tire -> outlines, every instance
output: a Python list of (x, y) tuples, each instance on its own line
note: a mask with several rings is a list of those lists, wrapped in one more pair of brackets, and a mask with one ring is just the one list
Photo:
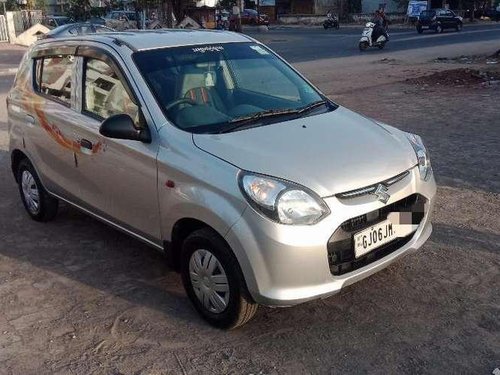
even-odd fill
[(423, 30), (421, 26), (417, 26), (416, 31), (417, 29), (418, 34), (422, 34), (423, 32)]
[(443, 29), (441, 25), (437, 25), (435, 30), (437, 34), (438, 33), (442, 33), (443, 31)]
[(456, 26), (456, 31), (459, 32), (462, 30), (463, 26), (464, 25), (460, 22), (458, 22)]
[(340, 26), (338, 22), (335, 27), (338, 31), (339, 30)]
[(385, 45), (385, 43), (380, 43), (378, 46), (379, 50), (380, 50), (384, 49)]
[(34, 168), (28, 159), (23, 159), (19, 164), (17, 172), (17, 176), (18, 186), (22, 202), (27, 212), (34, 221), (46, 222), (54, 219), (57, 214), (58, 208), (58, 200), (47, 193), (42, 184)]
[(326, 31), (328, 29), (328, 25), (325, 23), (324, 22), (323, 26)]
[(369, 46), (368, 42), (362, 41), (364, 42), (359, 42), (359, 50), (362, 51), (366, 50)]
[[(181, 274), (184, 287), (189, 298), (200, 315), (210, 324), (220, 329), (234, 329), (247, 323), (256, 313), (258, 306), (251, 298), (247, 290), (243, 275), (237, 260), (228, 245), (219, 235), (209, 228), (205, 228), (196, 231), (189, 235), (183, 243), (181, 257)], [(219, 287), (216, 292), (213, 287)], [(193, 286), (193, 282), (199, 286)]]

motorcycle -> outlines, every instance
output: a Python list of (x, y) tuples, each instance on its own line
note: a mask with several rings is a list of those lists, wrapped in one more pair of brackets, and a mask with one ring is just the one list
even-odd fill
[(372, 37), (375, 26), (375, 23), (369, 22), (366, 24), (359, 42), (359, 47), (360, 51), (363, 51), (369, 47), (378, 47), (379, 49), (383, 49), (388, 40), (383, 34), (379, 36), (376, 41), (372, 41)]
[(325, 30), (329, 28), (332, 28), (339, 29), (339, 24), (338, 17), (335, 15), (329, 17), (324, 21), (323, 26)]

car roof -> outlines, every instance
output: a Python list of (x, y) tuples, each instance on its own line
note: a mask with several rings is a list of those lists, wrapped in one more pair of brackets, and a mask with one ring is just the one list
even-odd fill
[[(196, 30), (174, 29), (165, 29), (161, 30), (144, 30), (117, 32), (108, 32), (96, 34), (88, 34), (79, 36), (78, 40), (83, 42), (88, 41), (102, 42), (108, 44), (112, 42), (116, 44), (121, 44), (129, 46), (132, 50), (136, 51), (171, 47), (193, 45), (215, 44), (219, 43), (242, 42), (254, 41), (252, 39), (241, 34), (226, 31), (212, 30)], [(70, 37), (66, 38), (61, 38), (57, 40), (58, 42), (66, 40), (70, 41), (74, 41), (76, 37)], [(50, 44), (51, 40), (37, 44), (41, 47), (45, 43)]]

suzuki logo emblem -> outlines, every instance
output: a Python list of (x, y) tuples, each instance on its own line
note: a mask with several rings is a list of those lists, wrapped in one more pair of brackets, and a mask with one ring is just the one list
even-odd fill
[(379, 184), (376, 189), (372, 194), (377, 196), (377, 199), (382, 202), (385, 203), (387, 203), (390, 197), (390, 194), (388, 194), (388, 189), (385, 185), (381, 184)]

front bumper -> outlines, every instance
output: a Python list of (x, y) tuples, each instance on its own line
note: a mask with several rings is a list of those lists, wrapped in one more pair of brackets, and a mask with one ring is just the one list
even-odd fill
[[(417, 249), (428, 239), (432, 231), (430, 220), (436, 189), (436, 185), (433, 177), (427, 182), (422, 181), (419, 176), (418, 168), (412, 168), (408, 176), (389, 187), (390, 200), (385, 204), (378, 201), (374, 195), (366, 195), (350, 199), (340, 199), (334, 196), (324, 199), (330, 208), (331, 214), (316, 225), (308, 226), (292, 226), (275, 223), (263, 217), (253, 209), (247, 208), (241, 218), (226, 235), (226, 239), (237, 257), (243, 272), (249, 292), (257, 303), (276, 306), (286, 306), (298, 304), (313, 299), (327, 297), (339, 292), (343, 287), (354, 283), (386, 267), (400, 257)], [(381, 209), (386, 206), (399, 201), (414, 194), (418, 194), (426, 199), (424, 215), (416, 231), (401, 247), (392, 251), (387, 255), (346, 273), (334, 275), (330, 266), (328, 256), (328, 244), (334, 232), (347, 220)]]

